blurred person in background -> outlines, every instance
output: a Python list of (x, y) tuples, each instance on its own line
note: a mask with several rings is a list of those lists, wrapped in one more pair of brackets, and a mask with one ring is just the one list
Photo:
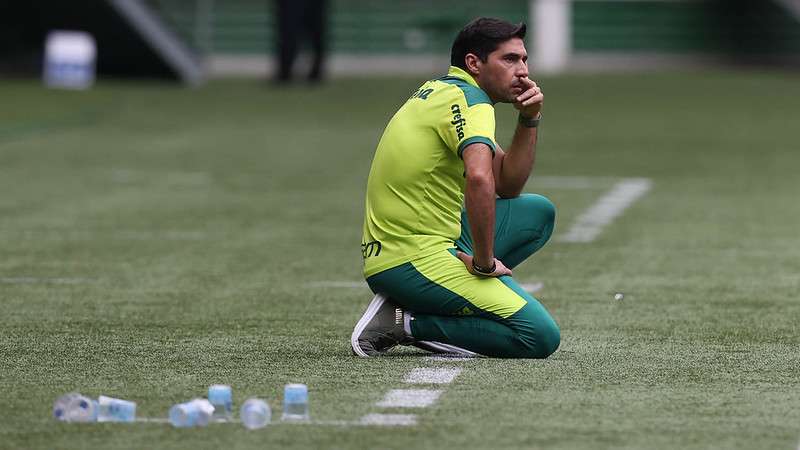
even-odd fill
[(310, 71), (307, 75), (307, 79), (312, 82), (322, 81), (326, 49), (325, 40), (327, 4), (326, 0), (276, 0), (277, 22), (276, 46), (277, 66), (276, 82), (291, 82), (293, 67), (298, 55), (301, 43), (306, 39), (310, 45), (312, 55)]
[[(512, 269), (542, 247), (548, 240), (554, 228), (555, 206), (544, 196), (521, 193), (533, 167), (543, 94), (539, 86), (529, 78), (524, 38), (527, 26), (491, 18), (479, 18), (464, 26), (454, 41), (451, 53), (451, 66), (446, 76), (424, 83), (391, 118), (377, 147), (368, 179), (362, 249), (364, 275), (375, 295), (351, 334), (351, 348), (356, 355), (364, 357), (381, 355), (396, 345), (412, 345), (431, 351), (495, 357), (544, 358), (555, 352), (560, 342), (560, 330), (548, 311), (512, 278)], [(506, 152), (495, 142), (495, 103), (511, 103), (519, 112), (513, 139)]]

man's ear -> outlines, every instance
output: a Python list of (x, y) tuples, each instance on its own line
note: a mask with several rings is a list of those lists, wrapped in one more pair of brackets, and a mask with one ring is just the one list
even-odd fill
[(471, 75), (475, 76), (480, 73), (480, 66), (482, 62), (478, 56), (472, 53), (468, 53), (465, 57), (465, 63), (467, 70)]

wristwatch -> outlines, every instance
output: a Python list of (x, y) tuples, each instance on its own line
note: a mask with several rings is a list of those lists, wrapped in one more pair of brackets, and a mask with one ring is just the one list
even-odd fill
[(490, 275), (495, 272), (496, 268), (496, 263), (494, 260), (491, 267), (487, 269), (480, 266), (476, 264), (474, 258), (472, 262), (472, 267), (475, 272), (481, 275), (485, 275), (486, 276)]
[(518, 119), (519, 124), (525, 127), (530, 128), (537, 128), (542, 116), (540, 112), (535, 118), (530, 118), (523, 116), (520, 112)]

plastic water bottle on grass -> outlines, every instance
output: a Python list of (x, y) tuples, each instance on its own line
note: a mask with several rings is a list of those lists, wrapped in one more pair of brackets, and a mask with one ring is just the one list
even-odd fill
[(53, 409), (53, 417), (57, 420), (62, 421), (66, 421), (66, 416), (67, 408), (72, 398), (80, 396), (80, 394), (73, 392), (61, 396), (54, 402)]
[(96, 401), (80, 394), (68, 394), (57, 400), (54, 406), (54, 416), (60, 420), (71, 422), (93, 422), (97, 421), (98, 415), (98, 405)]
[(175, 427), (183, 428), (188, 427), (207, 426), (211, 419), (215, 407), (207, 399), (195, 399), (188, 402), (174, 405), (169, 412), (169, 421)]
[(284, 396), (282, 420), (287, 421), (305, 421), (309, 420), (308, 393), (306, 384), (286, 384), (284, 391)]
[(131, 401), (114, 398), (100, 395), (97, 400), (98, 410), (97, 420), (100, 422), (134, 422), (136, 413), (136, 403)]
[(271, 421), (271, 410), (268, 404), (263, 400), (256, 398), (250, 398), (243, 403), (240, 409), (240, 419), (244, 426), (249, 429), (257, 429), (265, 426)]

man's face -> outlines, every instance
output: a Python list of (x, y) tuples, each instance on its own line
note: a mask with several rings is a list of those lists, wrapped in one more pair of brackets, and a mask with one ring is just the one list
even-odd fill
[(523, 40), (519, 38), (513, 38), (500, 44), (497, 49), (488, 55), (486, 63), (477, 59), (478, 73), (475, 78), (478, 83), (494, 102), (513, 103), (518, 95), (524, 91), (526, 85), (522, 83), (521, 78), (528, 77), (527, 54)]

